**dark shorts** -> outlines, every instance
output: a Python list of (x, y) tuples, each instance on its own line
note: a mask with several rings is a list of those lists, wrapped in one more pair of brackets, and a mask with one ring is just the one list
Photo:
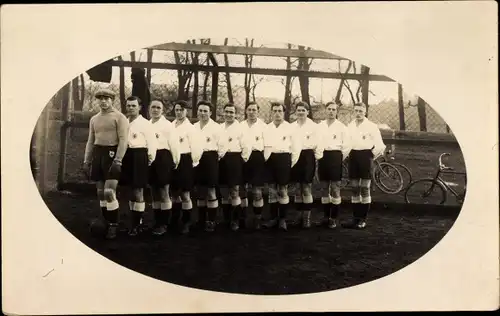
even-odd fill
[(243, 166), (244, 162), (240, 152), (227, 152), (224, 156), (219, 163), (219, 185), (224, 186), (232, 187), (243, 184)]
[(174, 166), (173, 158), (170, 151), (166, 149), (161, 149), (156, 151), (156, 157), (149, 169), (149, 185), (156, 187), (162, 187), (171, 183), (172, 173)]
[(350, 179), (371, 179), (371, 170), (372, 166), (373, 154), (371, 150), (352, 150), (349, 155), (349, 159), (348, 170)]
[(219, 168), (218, 153), (215, 151), (205, 151), (202, 155), (199, 164), (196, 168), (196, 180), (195, 182), (196, 186), (215, 188), (218, 184), (219, 172)]
[(253, 186), (262, 187), (265, 182), (266, 164), (264, 155), (262, 151), (253, 151), (250, 156), (248, 161), (243, 164), (243, 182), (249, 184)]
[(109, 172), (109, 170), (115, 157), (116, 153), (117, 146), (104, 146), (94, 145), (93, 151), (93, 155), (91, 165), (91, 170), (90, 179), (93, 181), (101, 181), (103, 182), (107, 180), (120, 180), (120, 173), (116, 172)]
[(122, 164), (122, 169), (120, 183), (121, 185), (126, 186), (133, 188), (145, 188), (148, 183), (149, 168), (148, 163), (148, 153), (147, 148), (128, 148), (124, 156)]
[(179, 164), (177, 168), (173, 170), (172, 175), (172, 180), (171, 187), (172, 191), (177, 191), (186, 192), (191, 191), (193, 187), (194, 175), (194, 171), (192, 158), (191, 153), (185, 153), (181, 154)]
[(310, 149), (302, 150), (298, 160), (291, 170), (291, 181), (297, 183), (312, 183), (314, 177), (316, 165), (316, 161), (314, 153), (314, 150)]
[(342, 177), (342, 163), (343, 159), (342, 152), (338, 150), (326, 150), (323, 152), (323, 156), (318, 162), (318, 176), (320, 181), (330, 182), (333, 181), (341, 181)]
[(273, 184), (281, 185), (285, 185), (289, 184), (290, 180), (291, 162), (291, 153), (272, 153), (266, 163), (266, 167), (268, 176), (268, 183)]

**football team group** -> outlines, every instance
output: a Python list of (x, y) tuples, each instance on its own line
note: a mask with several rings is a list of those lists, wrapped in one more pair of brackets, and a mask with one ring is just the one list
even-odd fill
[[(298, 224), (305, 228), (311, 227), (311, 212), (313, 203), (312, 184), (315, 178), (328, 189), (321, 199), (324, 217), (320, 225), (332, 229), (336, 227), (341, 203), (340, 187), (343, 161), (347, 159), (351, 191), (352, 222), (341, 225), (347, 228), (364, 229), (371, 202), (370, 189), (371, 169), (375, 158), (383, 154), (385, 147), (378, 126), (366, 118), (366, 107), (362, 102), (354, 105), (355, 119), (346, 126), (337, 119), (337, 103), (326, 103), (327, 118), (318, 124), (309, 118), (310, 105), (300, 101), (296, 106), (296, 121), (290, 123), (285, 120), (285, 106), (279, 103), (270, 103), (272, 120), (268, 125), (259, 118), (259, 104), (251, 102), (245, 106), (246, 120), (239, 122), (236, 118), (236, 106), (230, 102), (224, 106), (224, 122), (219, 124), (210, 118), (214, 107), (209, 101), (200, 101), (197, 105), (198, 121), (193, 124), (187, 117), (188, 102), (181, 100), (174, 103), (175, 120), (171, 122), (164, 117), (164, 105), (157, 99), (144, 106), (138, 97), (130, 96), (126, 101), (126, 116), (113, 107), (114, 92), (102, 88), (95, 95), (101, 110), (90, 119), (89, 134), (84, 157), (84, 169), (97, 186), (97, 193), (106, 227), (106, 239), (117, 237), (119, 206), (116, 194), (118, 185), (127, 189), (131, 219), (128, 236), (136, 236), (146, 231), (142, 222), (146, 206), (144, 192), (147, 187), (151, 187), (152, 201), (155, 223), (151, 233), (160, 236), (171, 230), (178, 230), (183, 234), (189, 234), (193, 207), (192, 192), (196, 192), (199, 225), (207, 232), (215, 232), (217, 212), (221, 203), (225, 225), (236, 231), (243, 225), (250, 210), (247, 195), (251, 194), (254, 229), (277, 227), (286, 231), (289, 201), (288, 186), (293, 183), (298, 185), (293, 203), (302, 214)], [(263, 219), (263, 188), (266, 183), (269, 189), (268, 203), (270, 218)], [(150, 121), (140, 115), (142, 106), (149, 107)]]

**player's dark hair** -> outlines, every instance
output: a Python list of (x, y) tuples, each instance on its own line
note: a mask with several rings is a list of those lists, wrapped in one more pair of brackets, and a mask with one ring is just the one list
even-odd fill
[(174, 103), (174, 107), (175, 109), (175, 105), (180, 105), (183, 109), (187, 109), (189, 106), (187, 102), (183, 100), (178, 100)]
[(297, 103), (295, 108), (302, 107), (304, 107), (309, 113), (311, 110), (310, 106), (307, 102), (301, 101)]
[(206, 106), (208, 106), (211, 112), (213, 110), (213, 106), (210, 101), (204, 100), (202, 100), (197, 103), (197, 108), (198, 108), (203, 105)]
[(339, 106), (340, 105), (336, 102), (331, 101), (327, 103), (326, 102), (325, 108), (327, 108), (331, 105), (335, 105)]
[(139, 97), (135, 96), (130, 96), (125, 100), (128, 101), (137, 101), (140, 106), (142, 106), (142, 101)]
[(252, 101), (250, 102), (245, 106), (245, 111), (249, 106), (253, 105), (256, 105), (257, 109), (260, 110), (260, 108), (257, 102)]
[(366, 109), (367, 108), (366, 104), (362, 103), (364, 102), (358, 102), (360, 103), (356, 103), (355, 102), (354, 107), (359, 106), (364, 107)]
[(162, 100), (158, 99), (154, 99), (150, 101), (150, 105), (154, 102), (158, 102), (164, 107), (165, 106)]
[(272, 102), (271, 105), (271, 111), (274, 107), (278, 107), (278, 106), (282, 108), (284, 113), (285, 112), (286, 112), (285, 106), (282, 104), (278, 102)]
[(224, 109), (226, 109), (228, 107), (234, 107), (236, 110), (236, 108), (235, 104), (234, 104), (230, 102), (228, 103), (226, 103), (223, 108)]

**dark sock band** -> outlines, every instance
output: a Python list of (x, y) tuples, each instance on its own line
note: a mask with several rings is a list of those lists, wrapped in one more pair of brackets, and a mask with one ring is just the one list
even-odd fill
[(110, 222), (108, 223), (118, 224), (118, 218), (119, 212), (117, 208), (116, 210), (110, 211), (105, 211), (107, 212), (106, 219)]
[(340, 205), (331, 204), (331, 208), (330, 217), (334, 219), (336, 219), (338, 216)]
[(182, 210), (182, 223), (185, 224), (189, 223), (191, 218), (191, 210), (187, 210), (186, 209)]

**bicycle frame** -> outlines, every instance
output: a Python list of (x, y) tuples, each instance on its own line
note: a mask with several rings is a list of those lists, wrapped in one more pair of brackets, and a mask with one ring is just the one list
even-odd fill
[[(467, 174), (465, 172), (447, 171), (442, 170), (438, 170), (434, 179), (436, 181), (438, 181), (445, 187), (446, 191), (450, 191), (455, 197), (456, 198), (460, 197), (461, 193), (458, 192), (453, 189), (440, 175), (443, 174), (456, 174), (463, 175)], [(464, 192), (465, 194), (465, 189)]]

